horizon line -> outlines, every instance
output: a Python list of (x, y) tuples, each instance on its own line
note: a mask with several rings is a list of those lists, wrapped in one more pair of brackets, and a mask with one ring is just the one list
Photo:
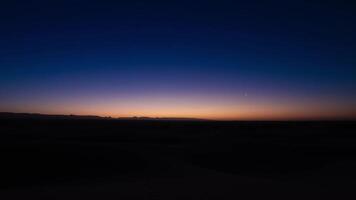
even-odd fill
[(52, 114), (48, 113), (30, 112), (20, 112), (4, 111), (0, 111), (0, 114), (29, 115), (53, 116), (72, 117), (91, 117), (104, 119), (121, 120), (128, 119), (147, 120), (151, 120), (149, 119), (156, 120), (154, 119), (161, 120), (188, 120), (195, 121), (193, 120), (200, 121), (225, 121), (229, 122), (238, 121), (262, 121), (260, 122), (267, 121), (265, 122), (272, 121), (279, 122), (306, 121), (356, 121), (356, 118), (340, 118), (335, 117), (335, 118), (331, 117), (317, 118), (293, 118), (279, 119), (281, 118), (276, 119), (270, 118), (271, 119), (264, 118), (238, 119), (212, 119), (206, 118), (184, 117), (162, 117), (140, 116), (116, 116), (118, 117), (99, 115), (94, 115), (88, 114), (90, 115), (72, 114)]

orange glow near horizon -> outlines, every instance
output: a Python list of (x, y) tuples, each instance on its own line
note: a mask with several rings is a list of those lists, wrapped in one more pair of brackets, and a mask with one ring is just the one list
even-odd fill
[(117, 100), (109, 101), (83, 102), (74, 103), (72, 102), (58, 102), (24, 105), (21, 107), (12, 108), (11, 111), (18, 112), (40, 113), (47, 114), (61, 114), (90, 115), (118, 117), (131, 117), (135, 116), (142, 117), (166, 117), (189, 118), (196, 118), (218, 120), (286, 120), (331, 119), (344, 119), (355, 118), (355, 111), (345, 108), (341, 108), (333, 105), (321, 104), (313, 104), (309, 102), (302, 102), (294, 103), (290, 101), (287, 103), (279, 101), (278, 103), (265, 101), (261, 102), (249, 100), (229, 101), (218, 100), (202, 101), (199, 99), (185, 99), (185, 100), (174, 98), (153, 98), (142, 100), (133, 100), (135, 99), (116, 101)]

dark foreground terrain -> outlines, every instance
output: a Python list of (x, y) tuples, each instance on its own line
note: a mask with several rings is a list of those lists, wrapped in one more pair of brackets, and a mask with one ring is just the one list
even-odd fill
[(167, 120), (120, 120), (95, 118), (55, 117), (11, 117), (0, 115), (0, 199), (64, 199), (68, 200), (89, 199), (220, 199), (356, 199), (356, 122), (234, 122)]

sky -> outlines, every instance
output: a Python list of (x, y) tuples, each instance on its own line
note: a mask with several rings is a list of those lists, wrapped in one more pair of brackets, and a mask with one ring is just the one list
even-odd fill
[(356, 119), (356, 4), (351, 1), (302, 1), (224, 1), (183, 1), (128, 1), (84, 0), (22, 1), (14, 0), (0, 3), (0, 111), (57, 114), (96, 115), (118, 117), (144, 116), (151, 117), (186, 117), (229, 120), (281, 120), (304, 119)]

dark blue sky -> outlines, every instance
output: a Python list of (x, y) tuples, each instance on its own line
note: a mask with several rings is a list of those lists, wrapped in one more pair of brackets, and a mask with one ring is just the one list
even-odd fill
[(347, 118), (356, 116), (356, 2), (348, 1), (186, 1), (92, 1), (88, 0), (56, 1), (15, 1), (0, 3), (1, 30), (0, 35), (0, 107), (1, 111), (90, 114), (121, 116), (143, 115), (154, 116), (178, 116), (229, 119)]

